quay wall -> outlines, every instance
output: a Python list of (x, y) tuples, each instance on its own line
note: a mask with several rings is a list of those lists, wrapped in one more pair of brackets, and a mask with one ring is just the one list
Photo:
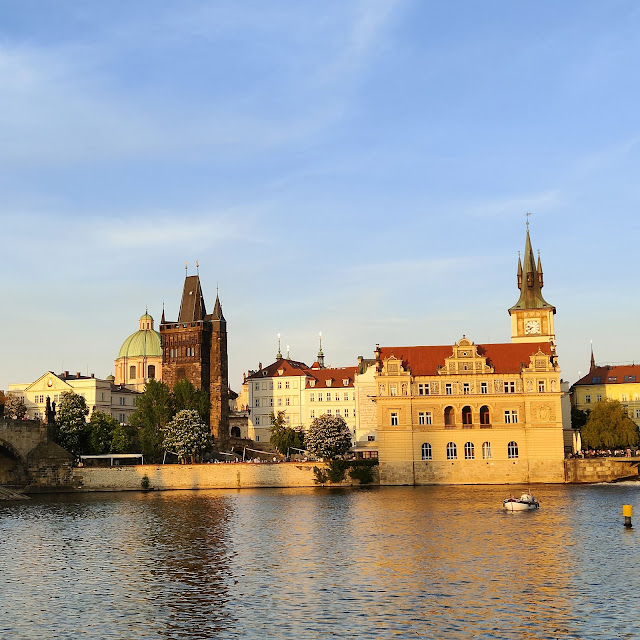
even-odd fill
[(626, 458), (606, 457), (602, 458), (568, 459), (564, 461), (566, 483), (586, 483), (609, 482), (625, 479), (640, 479), (639, 470), (640, 458)]
[[(149, 478), (149, 488), (159, 490), (266, 488), (279, 488), (312, 487), (316, 486), (313, 470), (314, 466), (324, 467), (322, 462), (291, 463), (265, 464), (242, 463), (226, 464), (153, 465), (120, 466), (107, 468), (95, 467), (75, 468), (73, 474), (74, 489), (82, 491), (110, 491), (141, 490), (144, 476)], [(592, 459), (569, 459), (564, 461), (565, 483), (586, 483), (609, 482), (624, 479), (640, 479), (639, 472), (640, 458), (596, 458)], [(435, 479), (418, 484), (466, 484), (449, 478), (449, 482)], [(358, 481), (354, 482), (348, 477), (340, 486), (358, 486)], [(398, 482), (379, 482), (377, 468), (373, 484), (398, 484)], [(480, 484), (493, 484), (499, 479), (495, 478), (493, 482), (481, 482)], [(498, 482), (502, 484), (509, 484), (509, 479)], [(465, 482), (470, 485), (478, 482)]]
[[(159, 490), (198, 489), (279, 487), (315, 487), (313, 466), (324, 467), (323, 463), (306, 463), (290, 462), (274, 464), (237, 463), (229, 464), (150, 465), (122, 466), (108, 468), (84, 467), (75, 469), (74, 477), (76, 488), (80, 490), (97, 491), (141, 490), (144, 475), (149, 478), (149, 488)], [(343, 483), (346, 487), (353, 484), (350, 480)]]

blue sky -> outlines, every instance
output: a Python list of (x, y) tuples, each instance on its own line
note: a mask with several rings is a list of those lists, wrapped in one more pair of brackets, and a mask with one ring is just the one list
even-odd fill
[(313, 362), (320, 330), (328, 364), (346, 366), (381, 345), (449, 344), (465, 334), (477, 343), (510, 341), (509, 307), (517, 301), (516, 254), (524, 248), (526, 211), (530, 211), (533, 247), (541, 250), (547, 300), (557, 307), (556, 332), (562, 376), (573, 383), (588, 366), (591, 339), (599, 363), (640, 361), (636, 264), (639, 225), (640, 57), (640, 6), (636, 1), (430, 2), (426, 0), (182, 1), (0, 0), (0, 261), (3, 290), (0, 320), (0, 387), (33, 380), (47, 370), (112, 374), (114, 357), (147, 306), (158, 323), (164, 302), (168, 319), (176, 319), (187, 260), (192, 274), (198, 259), (205, 297), (211, 309), (218, 284), (229, 333), (230, 385), (239, 391), (243, 371), (274, 360), (279, 332), (295, 359)]

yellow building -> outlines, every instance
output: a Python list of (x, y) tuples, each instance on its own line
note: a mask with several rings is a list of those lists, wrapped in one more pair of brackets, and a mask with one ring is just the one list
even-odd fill
[(139, 330), (128, 337), (124, 342), (115, 361), (115, 384), (125, 386), (133, 390), (143, 392), (148, 380), (153, 379), (162, 380), (162, 353), (160, 335), (154, 328), (154, 321), (152, 316), (145, 312), (139, 321)]
[(629, 416), (634, 422), (640, 426), (640, 365), (596, 366), (592, 353), (590, 372), (573, 385), (571, 397), (572, 406), (584, 411), (590, 411), (595, 403), (606, 399), (617, 400), (626, 408)]
[(399, 347), (376, 347), (376, 400), (381, 483), (386, 484), (434, 484), (564, 482), (564, 446), (571, 446), (571, 430), (563, 428), (563, 391), (555, 347), (554, 318), (555, 310), (541, 295), (543, 280), (540, 260), (535, 261), (527, 228), (524, 262), (518, 261), (519, 300), (511, 309), (512, 342), (499, 344), (475, 344), (465, 336), (451, 345)]

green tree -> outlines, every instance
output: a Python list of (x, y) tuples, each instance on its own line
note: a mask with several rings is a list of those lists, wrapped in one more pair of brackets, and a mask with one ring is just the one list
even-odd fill
[(589, 415), (589, 411), (585, 411), (581, 410), (576, 407), (571, 407), (571, 425), (573, 429), (580, 429), (585, 426)]
[(21, 397), (10, 395), (6, 399), (4, 407), (4, 416), (7, 418), (15, 418), (20, 420), (24, 419), (27, 413), (27, 409), (25, 404)]
[(98, 455), (108, 453), (112, 451), (112, 444), (114, 437), (115, 430), (120, 427), (119, 422), (110, 415), (100, 411), (94, 411), (91, 416), (89, 423), (89, 444), (91, 453)]
[(201, 421), (205, 424), (209, 425), (210, 415), (210, 402), (209, 393), (203, 389), (196, 389), (190, 380), (182, 379), (175, 383), (173, 389), (174, 411), (177, 412), (186, 409), (194, 410), (198, 411)]
[(136, 411), (130, 416), (130, 424), (136, 429), (142, 452), (147, 458), (153, 461), (159, 461), (162, 456), (163, 429), (174, 415), (173, 398), (169, 388), (165, 383), (154, 380), (149, 380), (143, 393), (136, 398)]
[(166, 450), (177, 454), (182, 463), (189, 461), (193, 462), (199, 459), (206, 450), (211, 449), (213, 442), (209, 428), (202, 422), (197, 410), (184, 409), (178, 412), (175, 416), (163, 429), (164, 436), (163, 445)]
[(296, 428), (287, 426), (285, 422), (285, 411), (278, 411), (277, 416), (273, 411), (270, 415), (272, 425), (270, 429), (271, 434), (270, 439), (271, 445), (280, 453), (284, 455), (288, 453), (290, 448), (304, 449), (304, 433), (301, 427)]
[(87, 424), (86, 417), (89, 412), (85, 398), (72, 392), (63, 392), (56, 412), (56, 424), (58, 432), (58, 441), (61, 446), (76, 455), (85, 454), (89, 446), (88, 442), (90, 430)]
[(597, 448), (609, 448), (635, 446), (640, 442), (640, 435), (637, 425), (628, 415), (624, 406), (617, 400), (606, 399), (595, 404), (589, 413), (587, 421), (581, 432), (583, 444), (588, 447)]
[(112, 435), (110, 453), (132, 453), (133, 445), (136, 440), (135, 437), (135, 429), (119, 423), (114, 429)]
[(352, 444), (350, 431), (342, 417), (325, 414), (313, 420), (309, 428), (305, 437), (305, 445), (306, 449), (318, 457), (331, 460), (346, 453), (350, 448)]

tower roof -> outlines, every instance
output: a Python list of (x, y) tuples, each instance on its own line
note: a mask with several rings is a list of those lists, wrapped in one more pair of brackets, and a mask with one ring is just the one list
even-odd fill
[(518, 302), (509, 310), (536, 309), (540, 309), (544, 308), (556, 310), (553, 306), (546, 302), (542, 295), (541, 290), (543, 286), (543, 276), (540, 257), (538, 255), (538, 261), (537, 266), (532, 248), (528, 226), (527, 226), (525, 247), (524, 254), (524, 263), (518, 257), (518, 287), (520, 290), (520, 296)]
[(182, 323), (205, 320), (206, 312), (205, 304), (200, 283), (199, 276), (194, 276), (186, 276), (184, 286), (180, 309), (178, 322)]

